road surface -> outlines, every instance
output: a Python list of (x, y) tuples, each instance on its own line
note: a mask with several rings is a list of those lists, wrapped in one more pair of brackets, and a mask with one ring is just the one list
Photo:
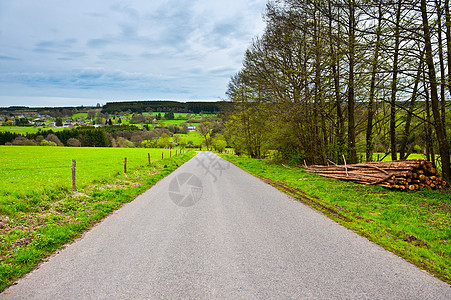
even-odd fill
[(179, 298), (202, 299), (286, 299), (451, 299), (451, 286), (399, 258), (245, 172), (210, 153), (202, 152), (132, 202), (124, 206), (86, 234), (83, 238), (72, 244), (0, 295), (0, 299), (175, 299)]

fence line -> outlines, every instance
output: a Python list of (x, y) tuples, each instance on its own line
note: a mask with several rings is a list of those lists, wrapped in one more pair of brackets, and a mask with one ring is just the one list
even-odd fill
[[(35, 171), (44, 170), (67, 169), (71, 168), (72, 189), (76, 190), (77, 186), (77, 179), (76, 181), (77, 174), (76, 169), (81, 167), (84, 171), (86, 168), (90, 169), (101, 166), (103, 167), (108, 166), (116, 167), (120, 166), (120, 163), (103, 163), (89, 164), (91, 163), (84, 164), (82, 159), (78, 161), (78, 167), (77, 164), (77, 160), (72, 158), (72, 165), (64, 164), (59, 166), (43, 167), (34, 167), (36, 166), (25, 168), (27, 167), (21, 168), (13, 168), (15, 169), (6, 168), (0, 171), (0, 173), (12, 171), (12, 172), (17, 171), (23, 171), (27, 170), (28, 171), (32, 170)], [(142, 167), (146, 165), (150, 165), (156, 160), (151, 160), (151, 155), (149, 151), (147, 154), (147, 164), (145, 160), (142, 161), (138, 159), (129, 161), (126, 156), (124, 159), (124, 165), (123, 165), (125, 175), (127, 172), (127, 163), (140, 161), (140, 162), (136, 167)], [(182, 149), (178, 153), (176, 149), (176, 154), (182, 154)], [(164, 158), (164, 151), (162, 151), (162, 161)], [(172, 157), (171, 149), (168, 157)]]
[[(73, 159), (72, 170), (72, 188), (75, 189), (76, 189), (76, 175), (75, 177), (76, 171), (76, 161), (77, 160)], [(128, 173), (127, 172), (127, 157), (125, 157), (124, 160), (124, 166), (123, 164), (124, 170), (124, 174)], [(151, 156), (149, 152), (148, 154), (148, 163), (150, 166), (151, 162)], [(115, 164), (100, 164), (100, 165), (105, 166), (118, 166)], [(162, 161), (164, 158), (164, 153), (162, 150)], [(182, 150), (180, 150), (179, 154), (182, 154)], [(170, 153), (170, 158), (172, 157), (171, 154), (171, 150)], [(141, 165), (138, 166), (144, 166), (145, 164)], [(177, 155), (177, 150), (176, 152), (176, 157)], [(97, 167), (99, 164), (96, 164)], [(83, 166), (86, 167), (86, 165)]]
[[(55, 169), (66, 169), (72, 166), (70, 165), (72, 164), (69, 164), (60, 166), (42, 167), (33, 167), (33, 170)], [(96, 163), (95, 165), (93, 164), (88, 164), (90, 165), (84, 164), (83, 163), (83, 167), (90, 166), (88, 167), (99, 166), (114, 166), (118, 164), (114, 163)], [(10, 168), (6, 168), (2, 170), (0, 170), (0, 172), (5, 171), (17, 171), (30, 170), (30, 167), (26, 167), (22, 168), (13, 168), (15, 169)], [(148, 163), (150, 164), (152, 156), (148, 152)], [(163, 155), (164, 153), (162, 151), (162, 158), (163, 160)], [(178, 153), (181, 154), (182, 152)]]

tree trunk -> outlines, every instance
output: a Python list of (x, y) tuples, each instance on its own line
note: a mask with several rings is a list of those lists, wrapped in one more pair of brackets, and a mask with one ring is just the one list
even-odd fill
[(410, 134), (410, 128), (412, 117), (413, 112), (415, 105), (416, 100), (418, 91), (418, 87), (423, 70), (424, 56), (424, 51), (422, 51), (420, 55), (420, 62), (415, 80), (413, 91), (409, 105), (409, 110), (406, 118), (405, 127), (402, 135), (402, 139), (399, 151), (400, 155), (400, 160), (402, 160), (406, 159), (406, 154), (405, 156), (407, 145), (407, 141)]
[(448, 72), (448, 89), (451, 94), (451, 19), (449, 5), (449, 1), (445, 1), (445, 7), (444, 5), (445, 15), (445, 20), (446, 20), (445, 24), (446, 30), (447, 50), (448, 58), (447, 56)]
[(373, 156), (374, 143), (373, 142), (373, 122), (375, 110), (374, 104), (375, 94), (375, 89), (376, 77), (378, 65), (380, 44), (381, 44), (380, 38), (381, 34), (381, 23), (383, 14), (382, 13), (382, 2), (379, 2), (378, 7), (378, 26), (376, 30), (376, 42), (372, 64), (371, 71), (371, 75), (370, 90), (368, 106), (367, 128), (366, 135), (366, 161), (369, 162), (373, 160), (372, 156)]
[(354, 75), (355, 53), (355, 5), (354, 0), (350, 0), (349, 3), (349, 63), (349, 71), (348, 94), (348, 142), (349, 152), (351, 163), (357, 163), (356, 140), (355, 115), (355, 82)]
[[(318, 157), (318, 161), (322, 164), (326, 163), (326, 156), (325, 152), (327, 141), (326, 134), (327, 132), (324, 115), (325, 115), (324, 106), (324, 100), (322, 95), (321, 78), (321, 59), (320, 36), (319, 30), (321, 28), (319, 19), (316, 12), (313, 13), (314, 29), (314, 44), (315, 62), (314, 66), (315, 70), (314, 89), (314, 97), (315, 101), (314, 110), (314, 121), (316, 145), (316, 157)], [(321, 125), (318, 123), (321, 119)]]
[(336, 125), (335, 129), (336, 141), (337, 147), (335, 152), (336, 156), (335, 160), (338, 161), (338, 159), (343, 153), (343, 147), (345, 142), (343, 134), (344, 132), (344, 125), (342, 107), (342, 103), (340, 89), (340, 66), (338, 56), (338, 52), (340, 49), (340, 24), (337, 29), (336, 49), (334, 46), (335, 43), (332, 32), (332, 21), (333, 21), (331, 5), (331, 1), (328, 1), (329, 23), (329, 36), (330, 50), (332, 58), (331, 61), (331, 65), (332, 75), (334, 83), (334, 94), (336, 109)]
[(428, 75), (430, 83), (431, 93), (431, 106), (433, 115), (437, 138), (439, 145), (439, 150), (441, 159), (443, 178), (449, 183), (451, 172), (449, 146), (446, 137), (446, 131), (445, 124), (442, 123), (443, 120), (440, 115), (438, 94), (437, 87), (437, 83), (433, 58), (431, 40), (426, 4), (426, 0), (421, 0), (421, 10), (423, 22), (423, 28), (426, 51), (426, 62), (428, 66)]
[[(435, 0), (436, 4), (437, 16), (437, 29), (438, 51), (439, 56), (440, 74), (440, 89), (441, 107), (441, 111), (442, 123), (446, 125), (446, 112), (445, 105), (446, 107), (445, 91), (446, 81), (443, 51), (442, 30), (442, 15), (441, 0)], [(445, 133), (446, 136), (446, 130)]]
[(398, 65), (399, 48), (400, 40), (400, 26), (399, 26), (401, 14), (401, 10), (402, 0), (398, 0), (398, 4), (396, 12), (395, 37), (394, 53), (393, 66), (393, 75), (391, 89), (390, 112), (390, 134), (391, 156), (393, 161), (397, 159), (396, 134), (396, 99), (397, 87)]
[(425, 106), (426, 114), (425, 130), (426, 142), (426, 154), (428, 161), (431, 161), (435, 167), (435, 154), (434, 150), (432, 132), (431, 123), (430, 108), (430, 104), (429, 91), (426, 84), (426, 79), (424, 79), (425, 100), (426, 108)]

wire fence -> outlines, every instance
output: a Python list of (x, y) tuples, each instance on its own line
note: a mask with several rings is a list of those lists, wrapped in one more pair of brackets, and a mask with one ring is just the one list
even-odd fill
[[(7, 165), (0, 162), (0, 177), (9, 179), (2, 184), (6, 188), (12, 185), (21, 183), (21, 181), (30, 181), (39, 186), (38, 182), (47, 182), (52, 180), (56, 183), (61, 181), (61, 177), (65, 177), (62, 182), (70, 183), (68, 176), (72, 173), (72, 188), (76, 189), (78, 180), (84, 184), (97, 180), (105, 179), (101, 174), (108, 174), (110, 177), (112, 172), (116, 174), (129, 172), (141, 167), (152, 164), (157, 161), (163, 160), (187, 152), (182, 150), (171, 151), (163, 151), (160, 153), (148, 153), (140, 158), (136, 156), (129, 157), (123, 156), (117, 156), (116, 162), (112, 162), (110, 157), (108, 162), (99, 161), (94, 163), (83, 158), (62, 161), (59, 159), (54, 162), (52, 166), (40, 166), (37, 164), (30, 164), (23, 166), (8, 168)], [(49, 173), (49, 176), (42, 177), (43, 173)], [(52, 174), (51, 170), (58, 171)], [(93, 177), (92, 175), (99, 175)], [(88, 174), (91, 176), (86, 176)]]

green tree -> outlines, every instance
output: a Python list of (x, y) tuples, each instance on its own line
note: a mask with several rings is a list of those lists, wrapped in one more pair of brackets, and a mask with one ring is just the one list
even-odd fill
[(212, 141), (212, 144), (216, 151), (220, 152), (220, 153), (224, 151), (227, 146), (227, 142), (223, 134), (216, 134)]
[(59, 138), (54, 134), (48, 134), (45, 140), (47, 140), (47, 141), (55, 143), (58, 146), (63, 146), (63, 144)]
[(74, 138), (69, 138), (67, 142), (67, 146), (74, 147), (81, 147), (81, 143), (78, 139)]
[(63, 126), (63, 123), (61, 118), (56, 118), (55, 123), (56, 126), (59, 127)]
[(204, 140), (205, 145), (208, 152), (210, 149), (210, 145), (213, 138), (213, 134), (215, 127), (216, 123), (212, 120), (208, 120), (210, 121), (205, 121), (199, 124), (198, 127), (198, 131), (202, 136)]
[(171, 147), (170, 136), (168, 134), (164, 133), (158, 138), (157, 146), (164, 148), (169, 148)]
[(58, 145), (54, 142), (50, 141), (44, 139), (44, 141), (43, 139), (40, 143), (41, 146), (56, 146)]
[(169, 112), (164, 114), (164, 118), (167, 120), (174, 120), (175, 118), (174, 114), (173, 112)]

